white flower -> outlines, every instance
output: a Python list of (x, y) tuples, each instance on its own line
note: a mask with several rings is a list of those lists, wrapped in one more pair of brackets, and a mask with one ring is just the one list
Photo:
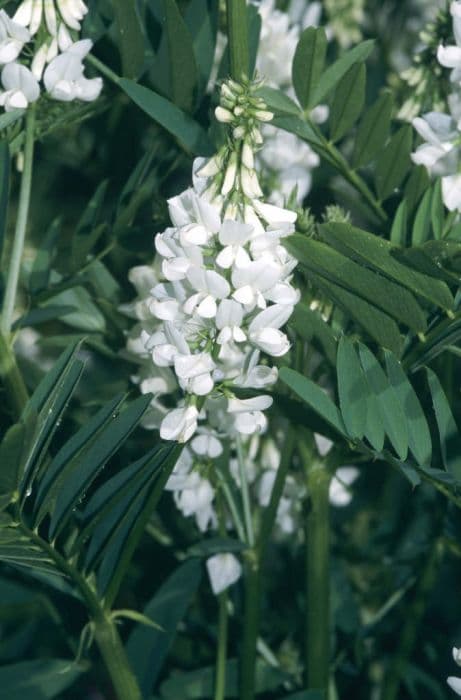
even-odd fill
[(174, 366), (177, 377), (181, 380), (186, 391), (199, 396), (204, 396), (212, 391), (214, 384), (211, 373), (216, 366), (209, 353), (195, 353), (197, 354), (180, 355), (176, 355), (174, 362)]
[(447, 679), (447, 683), (451, 689), (455, 691), (458, 695), (461, 695), (461, 678), (455, 677), (448, 677)]
[(456, 174), (443, 177), (441, 181), (442, 189), (442, 196), (445, 206), (451, 211), (461, 211), (461, 174)]
[(214, 435), (212, 431), (204, 429), (201, 429), (199, 434), (192, 439), (190, 446), (194, 453), (200, 456), (204, 456), (214, 460), (222, 454), (223, 450), (222, 444), (218, 438)]
[(461, 666), (461, 649), (459, 648), (453, 647), (452, 651), (452, 655), (454, 660), (458, 666)]
[(242, 571), (241, 565), (237, 558), (232, 553), (225, 553), (223, 554), (217, 554), (207, 559), (206, 566), (213, 592), (216, 596), (221, 593), (234, 583), (240, 578)]
[(188, 406), (183, 408), (174, 409), (168, 413), (161, 423), (160, 432), (161, 438), (165, 440), (176, 440), (181, 443), (186, 443), (195, 432), (197, 427), (198, 411), (195, 406)]
[(349, 505), (352, 499), (352, 495), (348, 487), (357, 479), (359, 472), (357, 468), (350, 466), (344, 466), (337, 469), (335, 476), (331, 479), (329, 490), (329, 500), (332, 505), (340, 507)]
[(333, 446), (333, 442), (327, 438), (319, 434), (314, 433), (314, 438), (316, 445), (317, 450), (320, 456), (323, 457), (327, 455)]
[(4, 107), (7, 112), (19, 108), (25, 109), (29, 103), (36, 101), (40, 94), (40, 90), (38, 82), (30, 70), (21, 64), (13, 62), (6, 65), (3, 69), (1, 75), (2, 84), (6, 91), (0, 93), (0, 105)]
[(256, 432), (263, 432), (267, 426), (267, 420), (262, 412), (272, 405), (273, 399), (267, 395), (260, 396), (243, 400), (235, 398), (228, 401), (228, 411), (231, 415), (235, 414), (235, 428), (237, 432), (246, 435), (250, 435)]
[(3, 9), (0, 12), (0, 64), (7, 64), (17, 59), (22, 50), (24, 45), (30, 40), (30, 32), (20, 24), (10, 18)]
[(102, 88), (102, 79), (98, 77), (91, 79), (85, 78), (83, 74), (84, 69), (82, 60), (91, 49), (93, 43), (89, 40), (81, 40), (72, 45), (65, 51), (51, 61), (45, 71), (43, 78), (46, 89), (53, 99), (64, 101), (72, 101), (76, 99), (84, 101), (92, 101), (98, 98)]

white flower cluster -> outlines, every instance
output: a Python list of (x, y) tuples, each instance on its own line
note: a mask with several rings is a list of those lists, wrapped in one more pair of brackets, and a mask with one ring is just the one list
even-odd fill
[[(291, 85), (291, 67), (297, 44), (303, 29), (308, 26), (317, 25), (321, 14), (321, 3), (296, 0), (291, 2), (287, 12), (276, 9), (275, 0), (262, 0), (257, 6), (262, 21), (256, 68), (268, 84), (278, 88), (293, 96)], [(264, 141), (262, 148), (258, 153), (258, 159), (267, 174), (271, 175), (276, 184), (271, 189), (270, 201), (280, 207), (296, 188), (297, 203), (301, 204), (311, 187), (311, 172), (320, 162), (319, 158), (309, 146), (294, 135), (277, 129), (270, 125), (264, 125), (262, 130)], [(315, 121), (323, 121), (328, 114), (324, 107), (314, 109), (312, 115)]]
[(453, 32), (456, 42), (455, 46), (439, 46), (437, 53), (438, 60), (441, 65), (452, 69), (450, 80), (454, 87), (454, 91), (448, 98), (450, 114), (433, 111), (413, 120), (414, 127), (424, 140), (412, 156), (414, 162), (425, 166), (432, 175), (441, 176), (442, 195), (445, 206), (451, 211), (461, 211), (461, 174), (460, 170), (461, 120), (461, 0), (454, 0), (450, 6), (450, 11), (453, 18)]
[[(455, 691), (459, 695), (461, 695), (461, 678), (452, 676), (447, 678), (447, 682), (450, 688)], [(453, 658), (457, 665), (461, 667), (461, 649), (454, 647), (452, 651)]]
[(194, 163), (194, 186), (168, 202), (172, 226), (155, 237), (158, 272), (148, 298), (142, 305), (141, 315), (150, 314), (150, 325), (144, 327), (134, 346), (151, 356), (151, 376), (141, 384), (142, 391), (157, 388), (155, 408), (159, 408), (159, 394), (170, 393), (175, 383), (183, 395), (182, 405), (167, 412), (160, 424), (160, 433), (163, 439), (187, 442), (195, 433), (200, 423), (226, 435), (248, 435), (265, 430), (267, 422), (263, 412), (272, 404), (272, 398), (266, 393), (242, 399), (235, 395), (235, 389), (255, 389), (260, 391), (276, 382), (277, 369), (260, 361), (261, 352), (278, 358), (288, 351), (290, 345), (286, 335), (280, 330), (290, 316), (300, 294), (290, 283), (296, 262), (281, 244), (281, 239), (294, 230), (296, 213), (264, 203), (255, 170), (253, 148), (262, 141), (258, 123), (272, 118), (260, 100), (252, 97), (249, 88), (229, 82), (222, 86), (222, 105), (216, 109), (217, 119), (230, 125), (232, 140), (210, 161), (199, 160)]
[[(41, 89), (40, 80), (46, 92), (53, 99), (66, 102), (75, 100), (92, 101), (98, 97), (102, 88), (102, 78), (87, 79), (84, 75), (83, 60), (92, 48), (91, 40), (74, 41), (75, 35), (80, 29), (80, 23), (87, 11), (86, 5), (80, 0), (23, 0), (11, 19), (4, 10), (0, 10), (0, 49), (1, 83), (3, 89), (0, 93), (0, 104), (7, 111), (20, 108), (24, 109), (39, 98)], [(28, 45), (34, 41), (32, 51)]]

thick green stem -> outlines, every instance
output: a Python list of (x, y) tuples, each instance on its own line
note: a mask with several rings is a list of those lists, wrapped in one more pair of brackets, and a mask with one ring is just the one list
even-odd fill
[(113, 685), (114, 690), (118, 700), (143, 700), (142, 695), (125, 653), (124, 649), (114, 622), (110, 617), (110, 613), (105, 610), (102, 603), (83, 575), (49, 543), (41, 538), (38, 534), (26, 527), (23, 523), (19, 522), (18, 526), (27, 537), (44, 551), (56, 565), (57, 569), (69, 577), (79, 591), (86, 606), (94, 628), (95, 638)]
[(329, 561), (330, 539), (329, 514), (329, 491), (330, 475), (322, 462), (314, 461), (311, 465), (307, 465), (308, 512), (306, 519), (306, 605), (305, 650), (307, 689), (323, 690), (326, 700), (328, 696), (330, 652), (330, 570)]
[(32, 103), (27, 109), (24, 158), (24, 164), (21, 182), (18, 210), (11, 257), (7, 275), (0, 328), (1, 333), (8, 339), (11, 329), (19, 279), (20, 269), (25, 240), (28, 218), (31, 194), (34, 148), (35, 112), (35, 107)]
[(114, 622), (106, 617), (102, 617), (94, 622), (95, 638), (109, 674), (118, 700), (142, 700), (142, 695), (134, 675), (130, 668), (126, 654), (116, 628)]
[(226, 672), (227, 649), (228, 637), (228, 595), (227, 590), (219, 594), (218, 644), (216, 660), (216, 666), (215, 689), (214, 700), (225, 700)]
[(261, 586), (260, 567), (258, 558), (255, 552), (251, 549), (248, 553), (244, 571), (245, 585), (244, 623), (243, 640), (241, 662), (241, 677), (240, 675), (241, 689), (240, 700), (254, 700), (255, 694), (255, 673), (260, 612), (260, 594)]
[(248, 33), (247, 17), (246, 0), (227, 0), (227, 31), (229, 48), (231, 77), (235, 80), (239, 82), (244, 78), (249, 76), (249, 56)]
[(0, 377), (6, 391), (8, 401), (15, 420), (19, 419), (28, 399), (28, 393), (14, 355), (12, 349), (2, 334), (0, 332)]
[(416, 645), (418, 633), (426, 608), (429, 595), (434, 585), (437, 576), (440, 548), (437, 540), (427, 559), (421, 576), (418, 583), (414, 599), (405, 616), (406, 622), (399, 637), (399, 642), (396, 654), (388, 670), (384, 680), (381, 700), (398, 700), (401, 683), (408, 662)]

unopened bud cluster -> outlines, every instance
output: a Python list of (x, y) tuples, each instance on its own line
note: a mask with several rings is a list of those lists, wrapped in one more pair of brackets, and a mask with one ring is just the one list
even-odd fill
[(98, 97), (102, 88), (102, 78), (87, 79), (84, 75), (83, 60), (92, 48), (92, 42), (88, 40), (79, 40), (81, 22), (87, 12), (87, 8), (83, 0), (22, 0), (12, 18), (2, 9), (0, 13), (0, 53), (1, 79), (0, 104), (7, 112), (16, 109), (25, 109), (30, 103), (35, 102), (43, 90), (53, 99), (67, 102), (75, 100), (92, 101)]
[(262, 192), (255, 169), (255, 153), (260, 147), (263, 141), (260, 128), (261, 124), (269, 122), (273, 119), (273, 114), (268, 110), (264, 101), (253, 93), (260, 84), (248, 82), (240, 85), (231, 79), (222, 84), (220, 105), (214, 110), (217, 120), (227, 125), (230, 132), (228, 142), (220, 150), (216, 156), (209, 161), (200, 174), (206, 177), (212, 177), (212, 196), (222, 197), (225, 210), (225, 217), (234, 218), (238, 212), (244, 216), (244, 206), (253, 199), (262, 197)]

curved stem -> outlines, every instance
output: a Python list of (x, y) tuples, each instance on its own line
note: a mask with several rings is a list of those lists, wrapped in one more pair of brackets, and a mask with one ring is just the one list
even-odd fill
[(227, 30), (230, 60), (230, 68), (231, 76), (235, 81), (240, 81), (245, 77), (249, 77), (249, 57), (248, 34), (246, 0), (227, 0)]
[(1, 332), (0, 334), (0, 377), (3, 383), (8, 396), (8, 401), (11, 407), (14, 419), (19, 419), (28, 400), (28, 393), (20, 371), (17, 365), (14, 353)]
[(35, 104), (28, 106), (26, 121), (25, 145), (24, 154), (24, 165), (21, 182), (18, 210), (11, 257), (6, 282), (0, 329), (7, 340), (10, 334), (16, 298), (28, 219), (31, 194), (34, 148), (35, 114)]
[(59, 570), (70, 578), (78, 589), (87, 608), (94, 627), (95, 638), (111, 680), (118, 700), (142, 700), (142, 695), (135, 677), (131, 669), (115, 624), (94, 591), (89, 584), (84, 576), (71, 564), (49, 543), (41, 538), (38, 534), (26, 527), (23, 523), (19, 522), (18, 526), (27, 537), (44, 551), (54, 562)]

